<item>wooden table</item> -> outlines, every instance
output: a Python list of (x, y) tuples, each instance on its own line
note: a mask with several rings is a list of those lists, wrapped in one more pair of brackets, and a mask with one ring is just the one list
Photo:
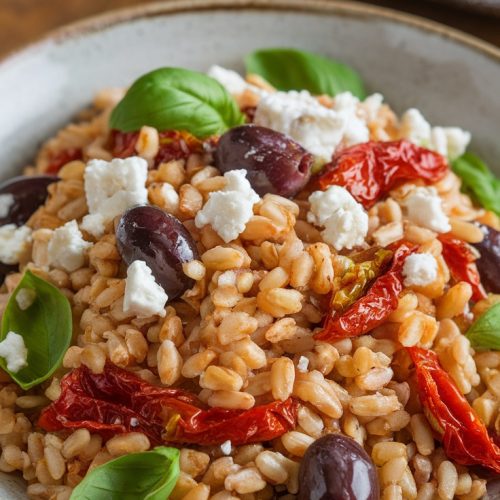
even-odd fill
[[(0, 0), (0, 56), (7, 53), (28, 42), (35, 40), (48, 31), (72, 21), (108, 10), (146, 2), (149, 0)], [(463, 11), (421, 0), (364, 0), (368, 3), (381, 5), (409, 12), (433, 19), (468, 32), (495, 44), (500, 47), (500, 18)]]

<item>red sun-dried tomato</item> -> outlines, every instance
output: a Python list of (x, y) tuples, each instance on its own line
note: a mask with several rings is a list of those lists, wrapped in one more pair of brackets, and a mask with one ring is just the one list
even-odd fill
[(46, 166), (45, 173), (48, 174), (57, 174), (62, 167), (63, 166), (71, 161), (77, 160), (81, 160), (83, 156), (81, 148), (68, 148), (57, 153), (52, 156), (47, 167)]
[(343, 149), (334, 155), (332, 162), (325, 166), (319, 178), (319, 184), (322, 190), (332, 185), (339, 185), (344, 187), (351, 193), (353, 197), (367, 209), (371, 207), (392, 189), (408, 181), (421, 180), (427, 183), (437, 182), (445, 176), (449, 169), (448, 163), (445, 157), (437, 153), (411, 143), (406, 140), (379, 142), (371, 141)]
[(61, 396), (41, 412), (38, 425), (47, 431), (84, 428), (108, 438), (120, 433), (139, 431), (147, 435), (153, 444), (166, 443), (191, 443), (201, 445), (217, 445), (229, 440), (235, 445), (271, 440), (293, 429), (296, 425), (298, 404), (292, 397), (284, 401), (277, 401), (247, 410), (231, 410), (220, 408), (206, 408), (197, 396), (181, 389), (156, 387), (130, 372), (107, 363), (102, 374), (96, 374), (83, 365), (61, 379)]

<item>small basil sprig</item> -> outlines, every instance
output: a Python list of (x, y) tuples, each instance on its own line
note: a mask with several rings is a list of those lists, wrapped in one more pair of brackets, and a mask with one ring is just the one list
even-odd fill
[(300, 50), (287, 48), (270, 48), (258, 50), (248, 55), (245, 59), (246, 71), (261, 76), (278, 90), (307, 90), (315, 95), (326, 94), (333, 96), (342, 92), (349, 91), (361, 99), (366, 96), (363, 83), (358, 73), (350, 67), (338, 62), (316, 54)]
[(158, 447), (150, 451), (126, 455), (106, 463), (96, 468), (87, 475), (72, 492), (71, 500), (163, 500), (167, 499), (175, 486), (180, 471), (179, 464), (179, 449), (165, 447)]
[(496, 177), (485, 163), (477, 156), (471, 153), (465, 153), (452, 163), (452, 169), (462, 180), (463, 187), (477, 202), (485, 208), (494, 212), (500, 216), (500, 180)]
[(124, 97), (113, 110), (110, 119), (110, 127), (125, 132), (135, 131), (146, 125), (153, 127), (159, 130), (177, 130), (186, 131), (200, 138), (223, 133), (228, 129), (244, 123), (244, 118), (232, 96), (215, 80), (204, 74), (186, 69), (166, 67), (158, 69), (144, 75), (134, 82)]
[(483, 350), (491, 349), (496, 350), (500, 350), (500, 303), (497, 303), (490, 308), (475, 321), (466, 333), (466, 335), (474, 349)]
[[(70, 344), (72, 336), (72, 318), (71, 307), (67, 298), (54, 286), (27, 270), (23, 277), (11, 296), (3, 313), (0, 339), (4, 340), (10, 330), (22, 336), (28, 352), (27, 361), (27, 366), (15, 373), (9, 372), (12, 378), (25, 390), (39, 384), (51, 376), (60, 364), (65, 353)], [(26, 296), (25, 289), (30, 290), (29, 294), (33, 299), (32, 304), (23, 311), (15, 298), (20, 291)], [(7, 371), (5, 360), (0, 357), (0, 366)]]

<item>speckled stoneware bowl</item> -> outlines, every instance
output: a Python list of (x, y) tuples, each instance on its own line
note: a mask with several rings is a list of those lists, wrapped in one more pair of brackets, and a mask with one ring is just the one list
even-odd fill
[[(498, 132), (500, 117), (500, 50), (480, 41), (435, 23), (380, 8), (347, 2), (299, 0), (208, 0), (190, 1), (186, 0), (155, 4), (115, 12), (81, 22), (58, 31), (39, 42), (0, 62), (0, 178), (11, 176), (32, 158), (40, 143), (68, 121), (81, 108), (89, 103), (95, 91), (105, 86), (125, 86), (143, 73), (159, 66), (172, 65), (204, 70), (214, 63), (241, 70), (243, 55), (258, 47), (283, 46), (302, 48), (332, 56), (352, 65), (362, 74), (370, 91), (380, 91), (398, 111), (416, 105), (433, 124), (461, 126), (471, 131), (474, 139), (471, 147), (492, 164), (500, 168), (500, 142)], [(0, 477), (0, 499), (25, 498), (24, 490), (13, 476)]]

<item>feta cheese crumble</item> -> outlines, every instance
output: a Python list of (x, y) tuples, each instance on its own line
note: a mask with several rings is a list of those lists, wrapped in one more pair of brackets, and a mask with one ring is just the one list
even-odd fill
[(8, 370), (13, 373), (16, 373), (26, 366), (27, 366), (27, 358), (28, 352), (22, 336), (10, 330), (4, 340), (0, 342), (0, 357), (4, 358)]
[(1, 194), (0, 197), (0, 218), (8, 217), (7, 216), (15, 202), (14, 196), (10, 193), (5, 193), (7, 194)]
[(435, 188), (431, 187), (415, 187), (406, 197), (401, 203), (405, 206), (407, 211), (407, 217), (411, 222), (439, 233), (445, 233), (451, 230), (449, 220), (443, 210), (442, 201)]
[(274, 92), (263, 96), (257, 106), (254, 120), (255, 124), (267, 127), (286, 134), (298, 142), (307, 150), (325, 160), (329, 161), (338, 145), (342, 142), (349, 145), (367, 141), (369, 137), (369, 130), (364, 121), (357, 114), (358, 99), (348, 92), (340, 94), (335, 97), (333, 108), (328, 108), (319, 103), (309, 92), (305, 91)]
[(18, 227), (14, 224), (7, 224), (0, 227), (0, 262), (10, 265), (17, 264), (21, 261), (20, 260), (29, 249), (30, 244), (32, 240), (32, 230), (27, 226), (22, 226)]
[(83, 218), (81, 228), (96, 237), (102, 236), (104, 232), (104, 226), (127, 209), (136, 205), (146, 204), (148, 200), (148, 194), (145, 186), (148, 166), (146, 160), (136, 156), (124, 159), (114, 159), (109, 162), (102, 160), (92, 160), (87, 164), (84, 176), (85, 190), (89, 214)]
[(240, 75), (235, 71), (227, 69), (217, 65), (213, 65), (208, 69), (207, 75), (219, 82), (228, 92), (234, 95), (239, 95), (243, 93), (247, 90), (251, 90), (254, 94), (263, 95), (268, 93), (265, 90), (249, 83)]
[(48, 244), (48, 253), (49, 263), (54, 266), (62, 268), (68, 272), (72, 272), (84, 265), (85, 259), (85, 251), (92, 246), (92, 243), (85, 241), (79, 229), (76, 221), (73, 220), (56, 229), (55, 229)]
[(408, 256), (405, 260), (403, 267), (404, 285), (407, 286), (425, 286), (431, 284), (436, 280), (438, 271), (438, 265), (434, 256), (429, 253), (415, 253)]
[(303, 373), (307, 372), (307, 371), (309, 364), (309, 360), (308, 358), (304, 356), (300, 356), (297, 366), (298, 371), (302, 372)]
[(338, 186), (331, 186), (325, 191), (315, 191), (309, 196), (310, 210), (307, 215), (308, 222), (325, 228), (321, 233), (325, 242), (331, 245), (338, 251), (345, 248), (350, 249), (356, 246), (362, 245), (368, 232), (368, 216), (361, 204), (359, 204), (345, 188)]
[(222, 443), (220, 447), (223, 454), (227, 456), (231, 454), (232, 446), (232, 444), (230, 440), (227, 440), (223, 443)]
[(167, 301), (168, 297), (163, 288), (156, 282), (151, 270), (144, 261), (136, 260), (128, 267), (123, 304), (123, 309), (125, 313), (132, 313), (141, 318), (149, 317), (153, 315), (157, 315), (164, 317), (166, 313), (164, 308)]
[(34, 302), (36, 298), (36, 291), (32, 289), (28, 288), (21, 288), (17, 293), (15, 297), (16, 302), (19, 308), (24, 311), (28, 309)]
[(412, 108), (406, 111), (401, 117), (400, 136), (418, 145), (429, 148), (450, 159), (453, 160), (462, 155), (465, 151), (471, 139), (471, 133), (458, 127), (442, 127), (438, 126), (432, 127), (418, 109)]
[(227, 243), (237, 238), (244, 230), (247, 223), (253, 215), (253, 205), (261, 199), (252, 188), (249, 182), (246, 178), (246, 170), (233, 170), (225, 173), (226, 185), (222, 190), (210, 193), (208, 200), (202, 209), (195, 217), (195, 223), (196, 227), (200, 228), (208, 224), (210, 224), (220, 237)]

